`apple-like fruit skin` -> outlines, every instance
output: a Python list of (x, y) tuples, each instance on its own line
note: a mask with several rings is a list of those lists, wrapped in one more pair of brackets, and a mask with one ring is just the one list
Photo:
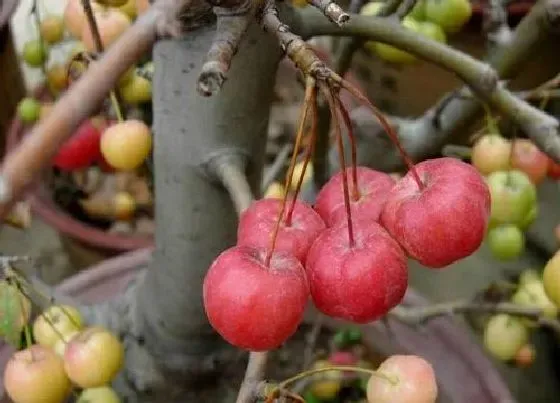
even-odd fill
[[(94, 16), (98, 27), (102, 44), (105, 50), (116, 41), (130, 26), (131, 22), (128, 16), (117, 9), (104, 9), (94, 12)], [(96, 45), (88, 21), (86, 20), (82, 27), (81, 39), (88, 51), (92, 52), (96, 52)]]
[(472, 15), (472, 6), (469, 0), (426, 0), (425, 11), (425, 18), (430, 21), (437, 24), (448, 33), (456, 33), (461, 30), (464, 25), (469, 21)]
[[(312, 208), (302, 201), (296, 199), (293, 212), (291, 225), (287, 227), (285, 217), (293, 200), (288, 200), (282, 221), (279, 230), (275, 247), (275, 251), (285, 251), (295, 256), (300, 262), (304, 262), (311, 244), (326, 227), (321, 217)], [(237, 239), (237, 246), (249, 246), (266, 249), (271, 246), (271, 236), (276, 225), (282, 202), (280, 199), (262, 199), (252, 203), (250, 207), (241, 214), (238, 226)]]
[(53, 160), (53, 165), (58, 168), (64, 171), (70, 171), (87, 168), (101, 157), (100, 140), (103, 132), (95, 125), (91, 119), (88, 119), (79, 126), (74, 133), (59, 149)]
[(493, 227), (503, 224), (512, 224), (524, 228), (528, 227), (536, 216), (537, 210), (537, 191), (535, 186), (524, 172), (517, 170), (509, 171), (497, 171), (489, 175), (486, 179), (491, 195), (491, 209), (490, 226)]
[(103, 386), (112, 381), (121, 369), (124, 363), (124, 348), (121, 342), (110, 331), (98, 326), (87, 328), (71, 338), (64, 351), (64, 366), (65, 370), (72, 382), (84, 389)]
[(488, 134), (479, 138), (473, 146), (471, 154), (471, 163), (485, 176), (497, 171), (504, 171), (510, 169), (510, 161), (512, 142), (498, 134)]
[(122, 403), (115, 391), (111, 387), (107, 386), (100, 387), (84, 389), (79, 396), (76, 403)]
[(523, 139), (518, 139), (513, 144), (513, 150), (511, 158), (511, 162), (512, 168), (520, 170), (526, 173), (533, 183), (537, 185), (541, 183), (546, 177), (549, 166), (549, 157), (538, 148), (534, 143), (529, 140)]
[(560, 165), (550, 158), (549, 157), (549, 162), (547, 170), (547, 174), (549, 178), (557, 180), (560, 179)]
[(485, 349), (494, 357), (503, 361), (508, 361), (513, 359), (517, 353), (529, 340), (529, 333), (528, 329), (524, 324), (521, 319), (507, 314), (496, 314), (489, 319), (485, 328), (483, 337)]
[(55, 354), (52, 350), (46, 347), (38, 345), (32, 345), (26, 349), (16, 352), (8, 362), (4, 371), (4, 387), (11, 400), (16, 403), (55, 403), (64, 402), (71, 392), (71, 384), (64, 370), (62, 359)]
[(49, 54), (49, 50), (46, 44), (41, 42), (41, 40), (31, 40), (25, 43), (23, 49), (23, 53), (22, 55), (24, 60), (29, 66), (34, 67), (41, 67), (41, 65), (47, 61)]
[[(388, 358), (378, 367), (377, 371), (381, 376), (372, 375), (367, 383), (367, 395), (368, 403), (435, 403), (438, 395), (438, 388), (435, 373), (431, 364), (419, 356), (409, 355), (393, 355)], [(397, 380), (397, 384), (393, 384), (383, 377), (383, 373), (392, 379)]]
[(236, 246), (222, 252), (213, 262), (206, 275), (203, 285), (203, 298), (205, 310), (210, 323), (219, 334), (230, 344), (249, 351), (265, 351), (277, 348), (294, 334), (302, 320), (306, 305), (309, 299), (309, 288), (302, 264), (291, 254), (284, 252), (274, 252), (268, 267), (264, 264), (268, 249), (260, 249), (244, 246)]
[(148, 156), (152, 148), (152, 136), (150, 128), (142, 121), (133, 119), (129, 119), (121, 123), (117, 123), (107, 128), (101, 135), (100, 146), (101, 152), (106, 162), (111, 166), (117, 169), (126, 170), (131, 170), (140, 166)]
[(60, 335), (66, 335), (82, 329), (83, 323), (83, 319), (79, 311), (74, 307), (67, 305), (53, 305), (36, 318), (33, 325), (33, 334), (37, 343), (44, 346), (52, 348), (60, 338)]
[(560, 252), (558, 252), (546, 263), (543, 273), (543, 279), (544, 289), (548, 298), (558, 307), (560, 308)]
[(33, 98), (29, 97), (22, 99), (18, 105), (18, 116), (24, 123), (29, 124), (33, 123), (39, 119), (41, 111), (41, 106), (40, 102)]
[(353, 221), (354, 246), (349, 244), (348, 228), (345, 223), (327, 229), (316, 239), (309, 251), (305, 266), (310, 287), (311, 297), (317, 309), (329, 316), (357, 323), (365, 323), (373, 321), (385, 315), (392, 308), (402, 301), (408, 284), (407, 259), (402, 249), (376, 221)]
[[(348, 180), (348, 184), (350, 197), (350, 203), (352, 218), (355, 221), (371, 219), (377, 221), (390, 191), (396, 182), (390, 175), (365, 167), (358, 166), (356, 170), (358, 181), (358, 188), (360, 195), (359, 200), (355, 200), (351, 197), (354, 191), (354, 183), (352, 179), (352, 173), (353, 169), (349, 166), (344, 172)], [(329, 180), (321, 189), (317, 195), (314, 207), (315, 211), (320, 215), (328, 226), (333, 226), (346, 220), (346, 208), (344, 200), (343, 183), (343, 171), (340, 171), (329, 179)]]
[(392, 190), (381, 214), (381, 223), (411, 258), (415, 259), (425, 266), (431, 268), (442, 268), (470, 255), (480, 247), (485, 236), (490, 213), (490, 193), (484, 179), (473, 166), (453, 158), (436, 158), (416, 164), (415, 169), (425, 187), (421, 191), (410, 171), (401, 179)]
[(523, 252), (525, 248), (525, 238), (523, 233), (517, 226), (510, 224), (506, 224), (490, 229), (488, 232), (488, 244), (492, 253), (497, 259), (506, 261), (518, 258)]
[[(312, 394), (316, 399), (320, 399), (322, 401), (329, 401), (335, 398), (340, 391), (342, 387), (343, 374), (338, 370), (332, 370), (330, 371), (319, 372), (311, 377), (312, 381), (309, 388)], [(324, 360), (318, 360), (312, 365), (311, 369), (325, 369), (334, 366), (331, 362)]]
[[(410, 64), (416, 62), (418, 59), (412, 54), (387, 44), (378, 42), (366, 42), (366, 46), (373, 50), (381, 59), (394, 64)], [(419, 22), (410, 17), (406, 17), (401, 21), (401, 26), (416, 33), (420, 33), (421, 30)]]

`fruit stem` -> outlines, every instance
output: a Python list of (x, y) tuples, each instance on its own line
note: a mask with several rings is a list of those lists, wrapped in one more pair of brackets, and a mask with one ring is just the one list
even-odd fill
[[(91, 31), (97, 53), (101, 54), (104, 50), (103, 44), (101, 38), (91, 3), (91, 0), (81, 0), (82, 5), (84, 9), (85, 14), (87, 18), (88, 24)], [(120, 123), (124, 120), (124, 114), (120, 104), (119, 98), (117, 93), (114, 90), (110, 92), (111, 102), (116, 114)]]
[(310, 376), (316, 374), (324, 372), (335, 371), (343, 371), (367, 374), (371, 376), (375, 376), (385, 380), (393, 386), (398, 385), (398, 379), (380, 371), (376, 370), (372, 370), (364, 368), (353, 366), (333, 366), (329, 367), (317, 368), (304, 371), (298, 374), (279, 383), (273, 391), (279, 389), (285, 389), (288, 385)]
[(316, 87), (313, 87), (313, 92), (310, 100), (310, 104), (312, 111), (311, 137), (307, 147), (306, 154), (304, 159), (302, 173), (298, 179), (297, 185), (291, 203), (290, 207), (286, 216), (285, 223), (288, 227), (292, 225), (293, 214), (295, 207), (296, 200), (298, 196), (302, 186), (306, 170), (314, 151), (317, 134), (318, 120), (318, 114), (316, 100), (317, 90), (316, 92)]
[(358, 186), (357, 163), (357, 144), (355, 140), (355, 137), (352, 124), (349, 113), (345, 106), (339, 98), (335, 98), (337, 105), (343, 119), (347, 132), (349, 140), (351, 147), (351, 155), (352, 177), (353, 186), (352, 193), (352, 197), (353, 201), (358, 201), (361, 196), (360, 191)]
[(394, 130), (381, 111), (372, 104), (360, 91), (347, 81), (341, 79), (340, 84), (345, 89), (359, 101), (371, 110), (390, 138), (390, 139), (397, 148), (405, 164), (412, 175), (420, 190), (424, 190), (425, 186), (419, 176), (411, 159), (402, 146)]
[(486, 121), (486, 127), (489, 132), (493, 134), (497, 134), (500, 135), (500, 131), (497, 124), (495, 119), (489, 106), (486, 102), (482, 102), (485, 113)]
[(26, 348), (30, 347), (33, 343), (32, 339), (29, 325), (25, 325), (24, 327), (24, 331)]
[(350, 247), (353, 247), (355, 243), (352, 221), (350, 198), (349, 193), (347, 176), (345, 163), (344, 150), (340, 125), (340, 123), (336, 106), (335, 96), (331, 88), (328, 87), (323, 89), (329, 105), (333, 120), (333, 127), (334, 127), (341, 168), (344, 198), (344, 201), (346, 212), (348, 231), (349, 243)]
[(286, 175), (284, 191), (280, 209), (271, 238), (270, 246), (265, 259), (265, 266), (269, 268), (270, 262), (275, 248), (279, 230), (284, 214), (287, 202), (289, 186), (292, 180), (297, 158), (298, 152), (302, 141), (305, 123), (309, 108), (311, 99), (314, 92), (315, 84), (315, 79), (309, 75), (306, 81), (305, 97), (302, 105), (295, 142), (287, 175)]

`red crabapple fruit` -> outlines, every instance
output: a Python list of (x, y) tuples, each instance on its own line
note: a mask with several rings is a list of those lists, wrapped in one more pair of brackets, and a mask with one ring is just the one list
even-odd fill
[(407, 259), (401, 248), (379, 224), (372, 220), (353, 222), (354, 245), (349, 243), (348, 227), (344, 223), (326, 230), (317, 238), (310, 249), (306, 262), (306, 271), (314, 304), (323, 314), (357, 323), (364, 323), (373, 321), (383, 316), (401, 301), (404, 296), (408, 282)]
[[(354, 191), (354, 183), (352, 179), (352, 167), (346, 169), (346, 174), (348, 183), (352, 216), (353, 220), (370, 219), (378, 220), (383, 206), (391, 189), (392, 189), (396, 182), (393, 177), (385, 173), (373, 170), (366, 167), (357, 167), (358, 188), (360, 196), (358, 200), (353, 200), (352, 195)], [(346, 219), (346, 210), (344, 202), (343, 181), (343, 174), (341, 170), (340, 172), (336, 174), (322, 187), (317, 196), (314, 208), (323, 219), (328, 226), (332, 226), (341, 221)]]
[(309, 298), (309, 290), (303, 266), (293, 255), (286, 252), (274, 252), (267, 266), (267, 249), (244, 246), (235, 246), (224, 251), (216, 258), (207, 273), (203, 285), (203, 298), (205, 310), (210, 323), (219, 334), (232, 345), (251, 351), (265, 351), (277, 348), (294, 334), (302, 320), (305, 308)]
[(408, 255), (429, 268), (442, 268), (475, 252), (481, 244), (485, 235), (490, 214), (490, 192), (482, 176), (473, 166), (453, 158), (439, 158), (423, 161), (414, 167), (424, 187), (420, 190), (412, 172), (408, 172), (393, 189), (381, 214), (381, 223), (400, 244)]
[[(296, 200), (291, 222), (286, 223), (287, 211), (293, 201), (289, 200), (279, 230), (274, 251), (285, 251), (290, 253), (303, 263), (311, 245), (316, 238), (326, 227), (320, 216), (309, 206), (300, 200)], [(241, 214), (237, 234), (237, 245), (242, 246), (247, 246), (267, 248), (271, 245), (271, 236), (275, 227), (283, 200), (270, 198), (256, 201), (246, 210)]]

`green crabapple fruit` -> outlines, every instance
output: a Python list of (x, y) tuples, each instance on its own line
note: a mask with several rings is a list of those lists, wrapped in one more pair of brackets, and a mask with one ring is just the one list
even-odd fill
[(67, 305), (55, 305), (50, 307), (35, 319), (33, 326), (33, 334), (37, 343), (44, 346), (52, 348), (61, 337), (59, 336), (68, 334), (81, 329), (83, 325), (83, 319), (79, 311), (74, 307)]
[(549, 299), (558, 307), (560, 307), (560, 252), (557, 252), (547, 263), (544, 269), (543, 276), (543, 282), (545, 291)]
[(479, 138), (473, 146), (471, 152), (471, 164), (477, 168), (479, 172), (485, 176), (497, 171), (505, 171), (510, 169), (510, 158), (512, 142), (498, 134), (488, 134)]
[(487, 236), (488, 244), (493, 256), (500, 260), (506, 261), (516, 259), (523, 253), (525, 246), (525, 238), (523, 233), (517, 226), (510, 224), (504, 224), (489, 230)]
[(488, 321), (484, 330), (484, 345), (487, 351), (494, 357), (503, 361), (508, 361), (513, 359), (517, 353), (529, 340), (529, 330), (519, 318), (503, 313), (492, 316)]
[(22, 55), (24, 60), (29, 66), (34, 67), (40, 67), (44, 63), (45, 63), (48, 57), (48, 49), (46, 45), (40, 40), (32, 40), (25, 43), (23, 49), (23, 53)]
[(18, 105), (18, 115), (21, 120), (25, 123), (30, 124), (36, 122), (40, 118), (41, 110), (41, 106), (40, 102), (35, 99), (30, 97), (25, 97), (27, 98), (22, 99)]
[(469, 21), (472, 15), (472, 6), (469, 0), (426, 0), (425, 11), (425, 18), (430, 21), (437, 24), (448, 33), (455, 33), (461, 30), (464, 25)]

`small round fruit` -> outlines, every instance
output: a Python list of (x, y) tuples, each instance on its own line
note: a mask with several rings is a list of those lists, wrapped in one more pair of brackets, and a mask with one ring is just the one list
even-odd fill
[[(544, 315), (550, 318), (556, 318), (558, 313), (558, 309), (548, 297), (541, 281), (533, 281), (520, 286), (516, 292), (512, 297), (512, 302), (519, 305), (529, 307), (534, 307), (542, 309)], [(532, 321), (524, 321), (528, 323)]]
[(541, 276), (539, 274), (536, 270), (531, 269), (527, 269), (523, 271), (522, 271), (520, 275), (519, 276), (518, 283), (519, 287), (523, 287), (527, 284), (534, 282), (541, 282), (542, 280)]
[(560, 307), (560, 252), (557, 252), (547, 263), (544, 269), (543, 276), (543, 280), (544, 288), (548, 298), (558, 307)]
[(525, 368), (531, 366), (535, 360), (536, 352), (535, 346), (529, 343), (528, 343), (521, 347), (514, 358), (515, 362), (518, 367)]
[(484, 331), (484, 345), (488, 352), (494, 357), (503, 361), (508, 361), (513, 359), (517, 353), (529, 340), (529, 330), (519, 318), (506, 314), (496, 314), (489, 319)]
[(417, 21), (419, 32), (425, 36), (437, 42), (446, 43), (447, 41), (446, 33), (440, 26), (429, 21)]
[(356, 220), (353, 224), (354, 243), (350, 245), (348, 227), (343, 223), (325, 230), (317, 237), (310, 249), (305, 263), (312, 299), (317, 309), (326, 315), (356, 323), (366, 323), (381, 318), (402, 301), (408, 284), (408, 273), (406, 256), (395, 240), (377, 222), (370, 220)]
[(511, 224), (520, 226), (526, 221), (528, 216), (537, 203), (537, 192), (535, 186), (524, 172), (517, 170), (509, 171), (497, 171), (490, 174), (486, 179), (491, 195), (491, 209), (490, 224), (492, 227), (500, 224)]
[(67, 70), (65, 66), (60, 64), (56, 64), (47, 69), (47, 81), (49, 88), (53, 93), (57, 94), (68, 87), (68, 79)]
[(535, 204), (532, 209), (531, 208), (527, 214), (526, 214), (524, 219), (520, 222), (518, 226), (522, 231), (526, 231), (535, 221), (538, 215), (539, 208), (538, 204)]
[(111, 387), (107, 386), (102, 386), (100, 387), (84, 389), (79, 396), (76, 403), (121, 403), (120, 399), (116, 393)]
[(32, 345), (26, 349), (16, 352), (10, 359), (6, 365), (4, 375), (4, 386), (8, 395), (14, 403), (59, 403), (65, 401), (71, 391), (71, 384), (64, 370), (62, 359), (55, 354), (51, 349), (38, 345)]
[(516, 225), (506, 224), (490, 229), (487, 236), (490, 249), (495, 258), (506, 261), (518, 258), (523, 252), (525, 248), (525, 238), (523, 233)]
[(43, 18), (40, 24), (40, 33), (43, 40), (49, 44), (54, 44), (59, 42), (63, 39), (64, 35), (64, 22), (62, 16), (52, 15), (48, 15)]
[(485, 176), (497, 171), (505, 171), (510, 169), (510, 157), (512, 145), (510, 141), (498, 134), (488, 134), (479, 138), (473, 146), (471, 153), (471, 163), (476, 167), (479, 172)]
[(25, 97), (27, 98), (22, 99), (18, 105), (18, 116), (24, 123), (29, 124), (36, 122), (39, 118), (41, 113), (41, 104), (36, 99), (29, 97)]
[(67, 345), (64, 354), (64, 366), (65, 370), (72, 382), (84, 389), (103, 386), (111, 382), (121, 369), (124, 363), (124, 348), (120, 341), (110, 331), (98, 326), (85, 329), (73, 337)]
[(273, 252), (269, 263), (265, 260), (268, 255), (267, 250), (240, 246), (236, 246), (222, 252), (213, 262), (206, 275), (203, 285), (203, 297), (204, 307), (209, 321), (216, 331), (229, 343), (240, 348), (252, 351), (265, 351), (277, 348), (294, 334), (302, 320), (309, 298), (309, 288), (303, 266), (294, 256), (285, 252)]
[(417, 0), (415, 4), (411, 11), (409, 12), (408, 16), (418, 21), (422, 21), (425, 20), (425, 13), (426, 1), (424, 0)]
[[(331, 370), (317, 373), (313, 375), (313, 380), (310, 386), (310, 390), (315, 397), (321, 400), (330, 400), (335, 398), (341, 389), (342, 385), (342, 373), (337, 370)], [(318, 360), (313, 364), (312, 369), (320, 369), (332, 367), (333, 364), (324, 360)]]
[(464, 25), (469, 21), (472, 15), (472, 6), (469, 0), (426, 0), (425, 13), (425, 18), (430, 21), (437, 24), (448, 33), (455, 33), (461, 30)]
[(46, 45), (39, 40), (30, 40), (24, 44), (23, 51), (23, 59), (29, 66), (34, 67), (39, 67), (43, 65), (46, 61), (48, 57), (48, 49)]
[(138, 11), (136, 0), (125, 0), (125, 1), (118, 9), (129, 17), (131, 21), (135, 19), (137, 17)]
[[(130, 19), (123, 13), (115, 9), (106, 9), (95, 12), (95, 17), (103, 46), (105, 49), (113, 43), (130, 27), (131, 23)], [(83, 26), (81, 36), (82, 41), (88, 51), (94, 52), (97, 50), (91, 30), (87, 21)]]
[(0, 282), (0, 337), (11, 338), (8, 336), (12, 335), (19, 334), (29, 322), (32, 308), (30, 300), (19, 290), (17, 286), (11, 284), (4, 280)]
[(264, 195), (264, 198), (267, 198), (282, 199), (284, 195), (284, 186), (278, 182), (274, 182), (269, 185)]
[(53, 347), (53, 351), (60, 357), (63, 358), (66, 347), (69, 341), (75, 336), (81, 332), (78, 331), (72, 331), (62, 335), (62, 338), (59, 338)]
[[(293, 176), (290, 185), (290, 190), (295, 191), (297, 187), (298, 182), (303, 173), (304, 161), (299, 161), (294, 167)], [(313, 168), (311, 164), (308, 164), (305, 170), (305, 174), (302, 182), (302, 186), (309, 182), (313, 179)]]
[(67, 305), (53, 305), (46, 310), (40, 315), (36, 319), (33, 325), (33, 334), (35, 339), (38, 344), (48, 347), (53, 347), (60, 338), (60, 335), (65, 335), (81, 329), (83, 325), (83, 320), (79, 311), (74, 307)]
[(547, 171), (547, 174), (549, 178), (557, 180), (560, 179), (560, 165), (550, 158), (549, 159), (549, 163)]
[[(435, 403), (438, 395), (438, 388), (434, 371), (430, 363), (418, 356), (410, 355), (393, 355), (384, 361), (379, 367), (377, 371), (379, 376), (374, 375), (370, 377), (367, 386), (367, 403)], [(383, 377), (384, 374), (396, 383), (392, 383), (388, 379)]]
[(134, 105), (149, 102), (152, 100), (152, 83), (145, 78), (135, 73), (124, 85), (120, 86), (120, 93), (124, 101), (130, 104)]
[[(77, 39), (81, 39), (82, 32), (85, 25), (88, 25), (86, 16), (82, 4), (82, 0), (68, 0), (65, 9), (63, 17), (65, 26), (72, 36)], [(93, 1), (91, 4), (94, 12), (100, 10), (101, 6)]]
[[(371, 49), (382, 59), (388, 62), (398, 64), (408, 64), (413, 63), (417, 60), (416, 56), (387, 44), (375, 42), (371, 46), (371, 42), (367, 42), (365, 46)], [(410, 17), (405, 17), (402, 21), (402, 27), (410, 30), (414, 32), (419, 33), (421, 30), (419, 22)]]
[(148, 156), (151, 150), (152, 144), (152, 138), (151, 131), (145, 123), (139, 120), (128, 120), (109, 127), (102, 133), (100, 145), (101, 147), (101, 152), (106, 161), (114, 168), (124, 170), (132, 170), (140, 166)]
[(130, 193), (126, 192), (118, 192), (114, 197), (113, 201), (114, 205), (114, 211), (116, 219), (125, 221), (133, 218), (136, 210), (136, 201)]
[(549, 165), (549, 157), (538, 148), (534, 143), (529, 140), (523, 139), (518, 139), (513, 144), (513, 150), (511, 158), (511, 162), (512, 168), (520, 170), (526, 173), (533, 183), (537, 185), (543, 181), (546, 177)]
[[(301, 200), (296, 199), (290, 224), (288, 221), (288, 211), (294, 199), (292, 198), (288, 203), (288, 207), (284, 213), (277, 236), (275, 251), (282, 251), (290, 253), (301, 262), (304, 262), (310, 247), (317, 237), (326, 227), (321, 217), (311, 207)], [(237, 245), (268, 249), (271, 244), (270, 234), (274, 231), (283, 202), (279, 199), (262, 199), (252, 203), (240, 216), (237, 235)]]

